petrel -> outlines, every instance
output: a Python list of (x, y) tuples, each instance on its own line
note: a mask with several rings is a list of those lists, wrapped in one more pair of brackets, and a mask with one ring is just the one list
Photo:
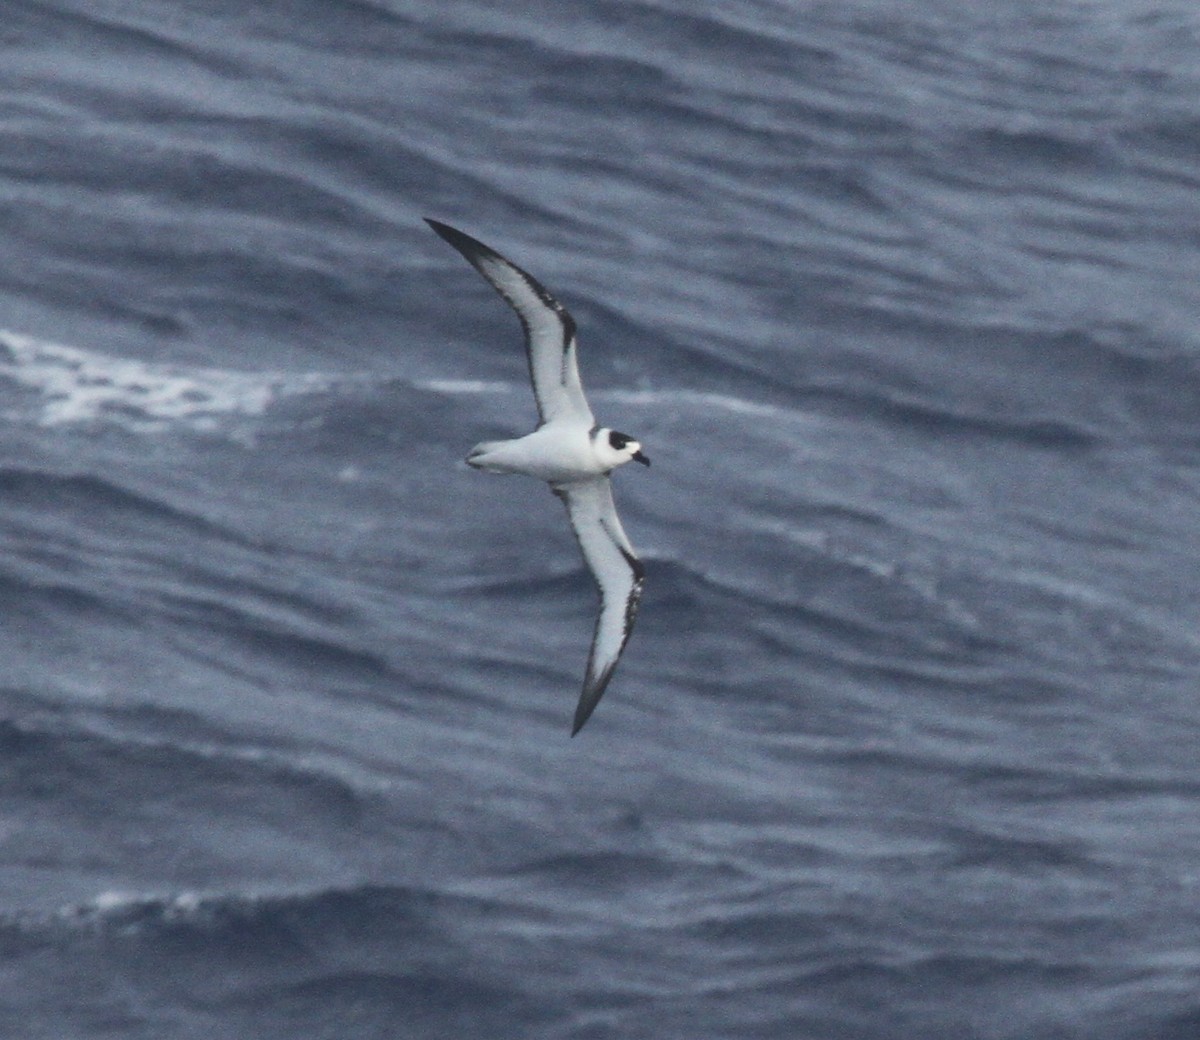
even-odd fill
[(542, 479), (565, 505), (574, 534), (599, 590), (600, 607), (571, 735), (576, 735), (592, 714), (608, 684), (630, 634), (636, 616), (644, 579), (644, 568), (620, 523), (613, 498), (609, 474), (617, 467), (632, 460), (649, 467), (650, 461), (634, 437), (597, 424), (585, 397), (578, 370), (576, 324), (565, 308), (532, 276), (480, 241), (446, 224), (426, 218), (433, 230), (463, 255), (517, 313), (525, 332), (525, 346), (540, 423), (531, 434), (511, 440), (483, 442), (472, 448), (466, 459), (470, 466), (487, 472), (522, 474)]

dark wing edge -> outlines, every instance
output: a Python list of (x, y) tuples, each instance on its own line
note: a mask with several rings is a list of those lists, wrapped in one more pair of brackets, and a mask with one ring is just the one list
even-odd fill
[(624, 632), (619, 649), (607, 667), (594, 675), (594, 659), (604, 613), (607, 607), (603, 590), (600, 591), (601, 607), (594, 630), (585, 676), (585, 683), (576, 708), (571, 735), (576, 736), (593, 713), (605, 691), (632, 631), (639, 607), (646, 570), (640, 560), (628, 553), (622, 547), (621, 552), (633, 573), (633, 582), (625, 603)]
[[(567, 509), (573, 533), (599, 592), (600, 605), (590, 647), (583, 688), (576, 709), (571, 736), (575, 736), (591, 716), (604, 693), (631, 634), (638, 610), (645, 578), (645, 566), (635, 554), (620, 524), (611, 496), (611, 486), (607, 477), (601, 478), (590, 495), (586, 486), (575, 485), (577, 514), (572, 508), (571, 488), (550, 488)], [(629, 583), (621, 602), (613, 603), (599, 575), (605, 561), (590, 555), (585, 523), (594, 522), (603, 540), (600, 545), (617, 553), (628, 569)], [(620, 642), (606, 664), (597, 669), (597, 652), (606, 622), (611, 623), (613, 609), (622, 609)]]
[(487, 262), (498, 264), (516, 274), (543, 305), (554, 313), (562, 328), (562, 376), (559, 381), (565, 385), (571, 352), (576, 340), (577, 326), (569, 312), (539, 281), (523, 269), (475, 238), (445, 223), (427, 217), (423, 218), (433, 231), (454, 248), (485, 278), (517, 314), (524, 332), (526, 352), (534, 395), (540, 420), (545, 423), (550, 402), (543, 401), (539, 391), (533, 343), (533, 331), (528, 318), (510, 292), (487, 268)]

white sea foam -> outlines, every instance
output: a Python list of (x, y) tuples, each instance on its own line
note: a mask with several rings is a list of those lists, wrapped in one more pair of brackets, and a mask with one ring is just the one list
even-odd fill
[(173, 921), (192, 919), (203, 911), (208, 900), (201, 893), (189, 890), (171, 894), (159, 895), (117, 890), (105, 890), (85, 902), (61, 907), (53, 916), (59, 923), (71, 926), (118, 928), (122, 930), (136, 930), (146, 918)]
[(461, 379), (427, 379), (412, 384), (417, 388), (449, 395), (466, 394), (487, 394), (508, 392), (514, 389), (513, 384), (500, 381), (470, 380)]
[(200, 430), (218, 429), (222, 416), (260, 416), (281, 396), (317, 391), (328, 385), (329, 379), (319, 375), (243, 372), (212, 368), (150, 363), (48, 342), (0, 329), (0, 377), (37, 393), (37, 419), (42, 425), (57, 426), (107, 420), (143, 430), (180, 422)]

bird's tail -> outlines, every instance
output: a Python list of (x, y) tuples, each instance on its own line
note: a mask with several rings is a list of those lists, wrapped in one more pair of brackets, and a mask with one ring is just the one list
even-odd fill
[(496, 451), (506, 442), (483, 442), (474, 446), (468, 454), (465, 460), (471, 467), (489, 472), (503, 473), (512, 471), (502, 461), (495, 456)]

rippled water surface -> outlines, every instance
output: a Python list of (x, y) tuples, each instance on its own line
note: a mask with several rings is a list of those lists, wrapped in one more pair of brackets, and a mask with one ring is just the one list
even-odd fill
[[(36, 1038), (914, 1038), (1190, 1040), (1200, 1032), (1200, 536), (1200, 10), (1180, 0), (813, 2), (303, 0), (289, 4), (52, 0), (6, 6), (0, 27), (0, 634), (0, 1034)], [(568, 736), (594, 615), (594, 592), (558, 504), (533, 482), (471, 473), (460, 460), (475, 441), (527, 432), (535, 419), (516, 318), (421, 219), (426, 214), (462, 227), (528, 268), (562, 298), (580, 324), (583, 376), (600, 420), (641, 438), (655, 467), (614, 477), (624, 523), (649, 572), (638, 626), (608, 693), (579, 737)]]

